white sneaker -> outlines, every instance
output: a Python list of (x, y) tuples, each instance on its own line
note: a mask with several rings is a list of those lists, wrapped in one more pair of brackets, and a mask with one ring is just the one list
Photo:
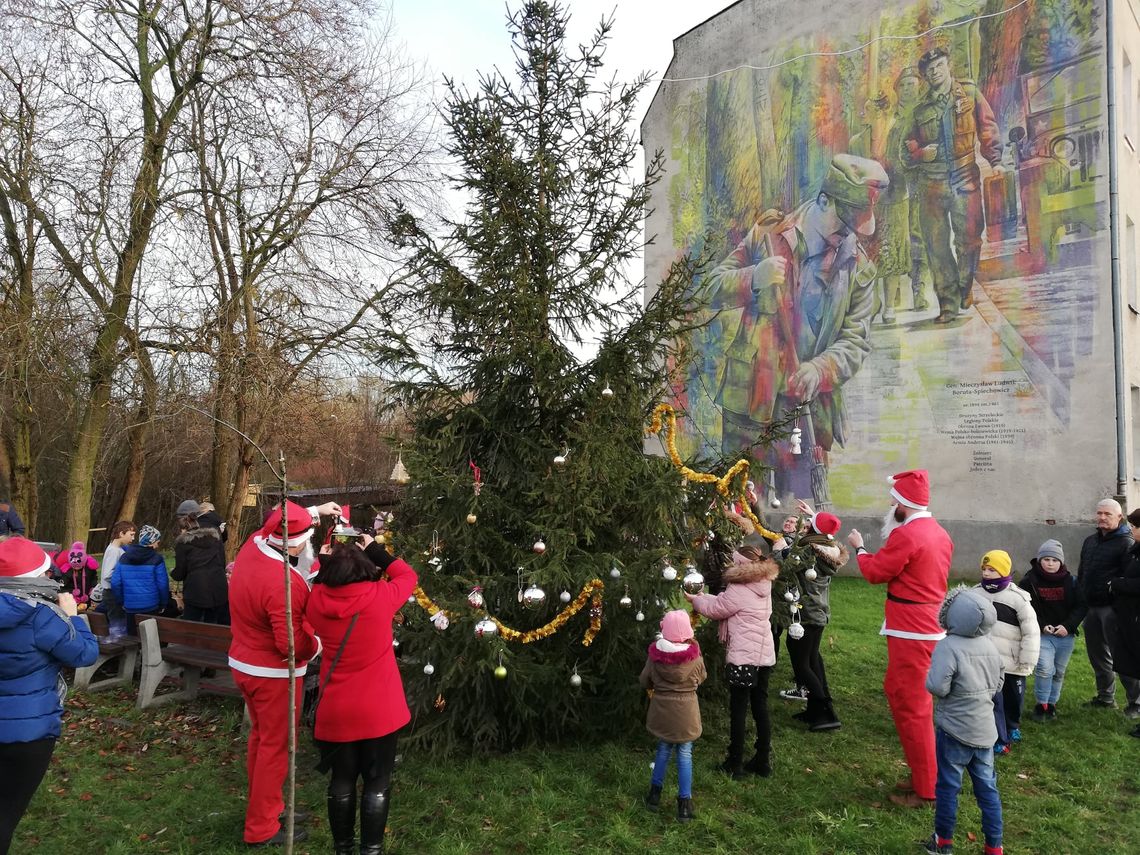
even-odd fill
[(799, 701), (806, 702), (808, 699), (808, 689), (801, 687), (795, 687), (790, 689), (780, 690), (779, 695), (782, 699), (792, 701)]

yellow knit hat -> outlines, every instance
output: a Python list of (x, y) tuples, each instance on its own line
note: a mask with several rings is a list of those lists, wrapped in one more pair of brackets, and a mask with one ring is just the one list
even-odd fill
[(984, 554), (981, 560), (981, 566), (983, 569), (988, 566), (994, 570), (1002, 577), (1006, 577), (1010, 575), (1012, 567), (1012, 562), (1008, 553), (1003, 550), (992, 550)]

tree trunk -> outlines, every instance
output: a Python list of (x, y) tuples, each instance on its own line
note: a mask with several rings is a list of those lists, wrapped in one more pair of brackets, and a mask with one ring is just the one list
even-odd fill
[(129, 455), (126, 478), (116, 520), (130, 520), (134, 518), (146, 471), (146, 447), (151, 430), (152, 418), (157, 398), (157, 384), (149, 355), (141, 346), (138, 353), (140, 372), (143, 385), (143, 395), (128, 433)]
[(229, 512), (226, 517), (228, 537), (226, 548), (227, 561), (233, 560), (243, 541), (243, 533), (241, 529), (241, 518), (254, 460), (255, 451), (244, 439), (241, 443), (239, 463), (229, 498)]

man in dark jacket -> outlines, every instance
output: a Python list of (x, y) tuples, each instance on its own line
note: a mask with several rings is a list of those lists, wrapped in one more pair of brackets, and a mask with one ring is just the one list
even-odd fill
[(25, 526), (23, 522), (16, 511), (12, 506), (8, 499), (0, 499), (0, 537), (12, 535), (25, 535)]
[[(1096, 532), (1086, 538), (1082, 546), (1078, 571), (1078, 585), (1088, 606), (1088, 612), (1083, 623), (1089, 660), (1095, 675), (1097, 694), (1087, 705), (1115, 708), (1115, 679), (1111, 646), (1115, 631), (1116, 618), (1112, 606), (1112, 581), (1124, 574), (1130, 560), (1129, 551), (1133, 543), (1130, 526), (1125, 520), (1120, 504), (1112, 499), (1103, 499), (1096, 506)], [(1140, 716), (1140, 681), (1121, 675), (1128, 702), (1126, 713), (1130, 717)]]

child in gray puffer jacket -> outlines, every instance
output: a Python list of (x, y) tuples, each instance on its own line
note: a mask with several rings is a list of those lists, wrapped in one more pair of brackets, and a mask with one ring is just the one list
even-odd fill
[(987, 635), (997, 620), (995, 607), (982, 596), (967, 587), (958, 587), (949, 593), (940, 610), (939, 621), (948, 634), (935, 646), (925, 686), (935, 699), (936, 750), (938, 774), (935, 792), (935, 831), (926, 845), (926, 852), (936, 855), (952, 852), (952, 840), (957, 818), (957, 801), (964, 771), (970, 774), (976, 800), (981, 811), (986, 855), (1001, 855), (1003, 827), (1001, 802), (996, 783), (993, 746), (997, 736), (993, 698), (1003, 684), (1004, 670), (1001, 654)]

